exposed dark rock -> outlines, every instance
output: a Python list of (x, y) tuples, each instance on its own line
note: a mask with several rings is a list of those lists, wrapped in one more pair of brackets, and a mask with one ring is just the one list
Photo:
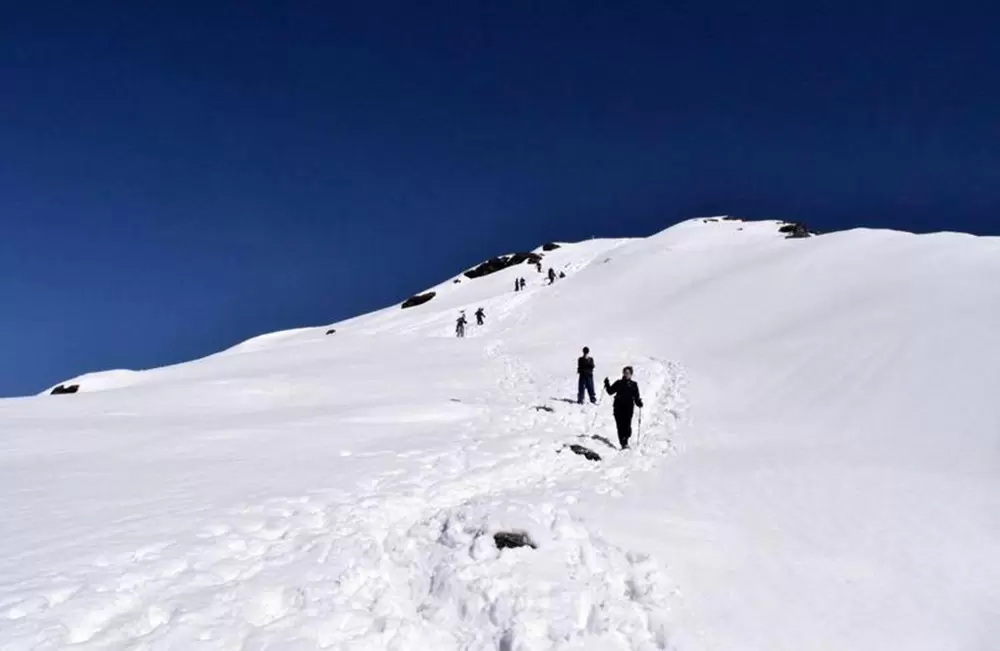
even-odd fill
[(50, 395), (59, 395), (72, 394), (77, 393), (79, 389), (79, 385), (76, 384), (72, 385), (60, 385), (54, 388), (50, 393)]
[(402, 303), (401, 308), (405, 309), (426, 303), (435, 297), (436, 292), (427, 292), (429, 293), (415, 295), (407, 299)]
[(527, 546), (533, 549), (537, 549), (537, 545), (533, 542), (526, 532), (516, 531), (510, 532), (497, 532), (494, 536), (494, 540), (495, 544), (498, 549), (513, 548), (518, 548)]
[(461, 283), (461, 279), (456, 278), (456, 279), (453, 280), (453, 284), (457, 284)]
[(779, 228), (780, 233), (786, 234), (786, 239), (805, 238), (813, 235), (803, 223), (791, 222), (793, 223), (783, 223)]
[(336, 329), (331, 329), (327, 331), (326, 330), (326, 335), (336, 334)]
[(561, 248), (560, 245), (553, 242), (550, 242), (542, 245), (542, 250), (547, 252), (555, 250)]
[(516, 253), (511, 256), (510, 265), (515, 265), (527, 262), (531, 264), (539, 264), (542, 260), (542, 255), (532, 252), (527, 253)]
[(577, 444), (571, 444), (566, 447), (576, 454), (582, 456), (591, 461), (600, 461), (601, 457), (599, 454), (584, 446)]
[(471, 279), (482, 277), (525, 262), (533, 264), (539, 264), (542, 258), (539, 254), (533, 253), (514, 253), (516, 254), (505, 256), (501, 256), (487, 260), (474, 268), (464, 272), (465, 276)]
[(543, 405), (538, 405), (540, 406), (535, 406), (534, 409), (538, 411), (544, 411), (549, 412), (551, 413), (555, 411), (551, 406)]

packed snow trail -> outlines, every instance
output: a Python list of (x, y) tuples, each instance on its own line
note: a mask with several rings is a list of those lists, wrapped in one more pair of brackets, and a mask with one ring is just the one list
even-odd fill
[[(534, 409), (563, 380), (536, 377), (526, 363), (493, 342), (484, 351), (490, 374), (497, 379), (501, 402), (487, 406), (484, 420), (466, 424), (452, 449), (427, 455), (415, 477), (391, 471), (369, 479), (358, 494), (322, 492), (243, 506), (192, 531), (118, 557), (101, 559), (83, 572), (44, 577), (4, 592), (0, 602), (3, 649), (13, 651), (56, 649), (71, 644), (82, 649), (394, 649), (580, 649), (670, 649), (664, 603), (669, 587), (653, 558), (621, 549), (594, 533), (568, 510), (584, 492), (615, 494), (635, 468), (649, 469), (668, 451), (681, 401), (677, 367), (649, 362), (650, 437), (641, 452), (614, 457), (596, 465), (561, 451), (562, 444), (592, 434), (579, 426), (590, 414), (576, 406), (556, 405), (553, 412)], [(506, 527), (527, 530), (539, 549), (497, 551), (491, 533)]]

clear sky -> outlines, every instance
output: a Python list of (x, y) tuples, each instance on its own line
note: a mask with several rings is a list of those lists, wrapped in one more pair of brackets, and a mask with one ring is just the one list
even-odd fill
[(40, 2), (3, 7), (0, 33), (0, 395), (26, 394), (88, 370), (155, 367), (208, 354), (261, 332), (330, 322), (397, 301), (493, 254), (533, 247), (547, 240), (649, 234), (687, 217), (716, 214), (801, 220), (822, 231), (861, 226), (1000, 234), (1000, 10), (993, 2), (856, 1), (818, 2), (513, 0), (434, 2)]

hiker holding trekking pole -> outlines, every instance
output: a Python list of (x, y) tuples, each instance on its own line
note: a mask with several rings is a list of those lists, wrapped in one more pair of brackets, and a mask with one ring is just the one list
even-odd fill
[(606, 377), (604, 381), (604, 388), (610, 394), (615, 396), (613, 410), (619, 441), (622, 449), (628, 449), (628, 442), (632, 432), (631, 428), (634, 406), (640, 407), (640, 428), (641, 426), (641, 410), (643, 406), (638, 386), (632, 379), (633, 371), (632, 366), (626, 366), (623, 370), (622, 378), (611, 384)]

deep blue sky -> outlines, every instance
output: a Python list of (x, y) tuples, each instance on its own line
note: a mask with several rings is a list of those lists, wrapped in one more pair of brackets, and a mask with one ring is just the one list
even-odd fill
[(865, 224), (919, 231), (947, 230), (1000, 234), (1000, 9), (990, 2), (777, 2), (637, 0), (633, 1), (267, 2), (229, 2), (5, 3), (0, 24), (0, 395), (25, 394), (90, 369), (157, 366), (211, 353), (260, 332), (328, 322), (397, 301), (492, 254), (535, 246), (546, 240), (648, 234), (686, 217), (723, 213), (802, 220), (824, 231)]

